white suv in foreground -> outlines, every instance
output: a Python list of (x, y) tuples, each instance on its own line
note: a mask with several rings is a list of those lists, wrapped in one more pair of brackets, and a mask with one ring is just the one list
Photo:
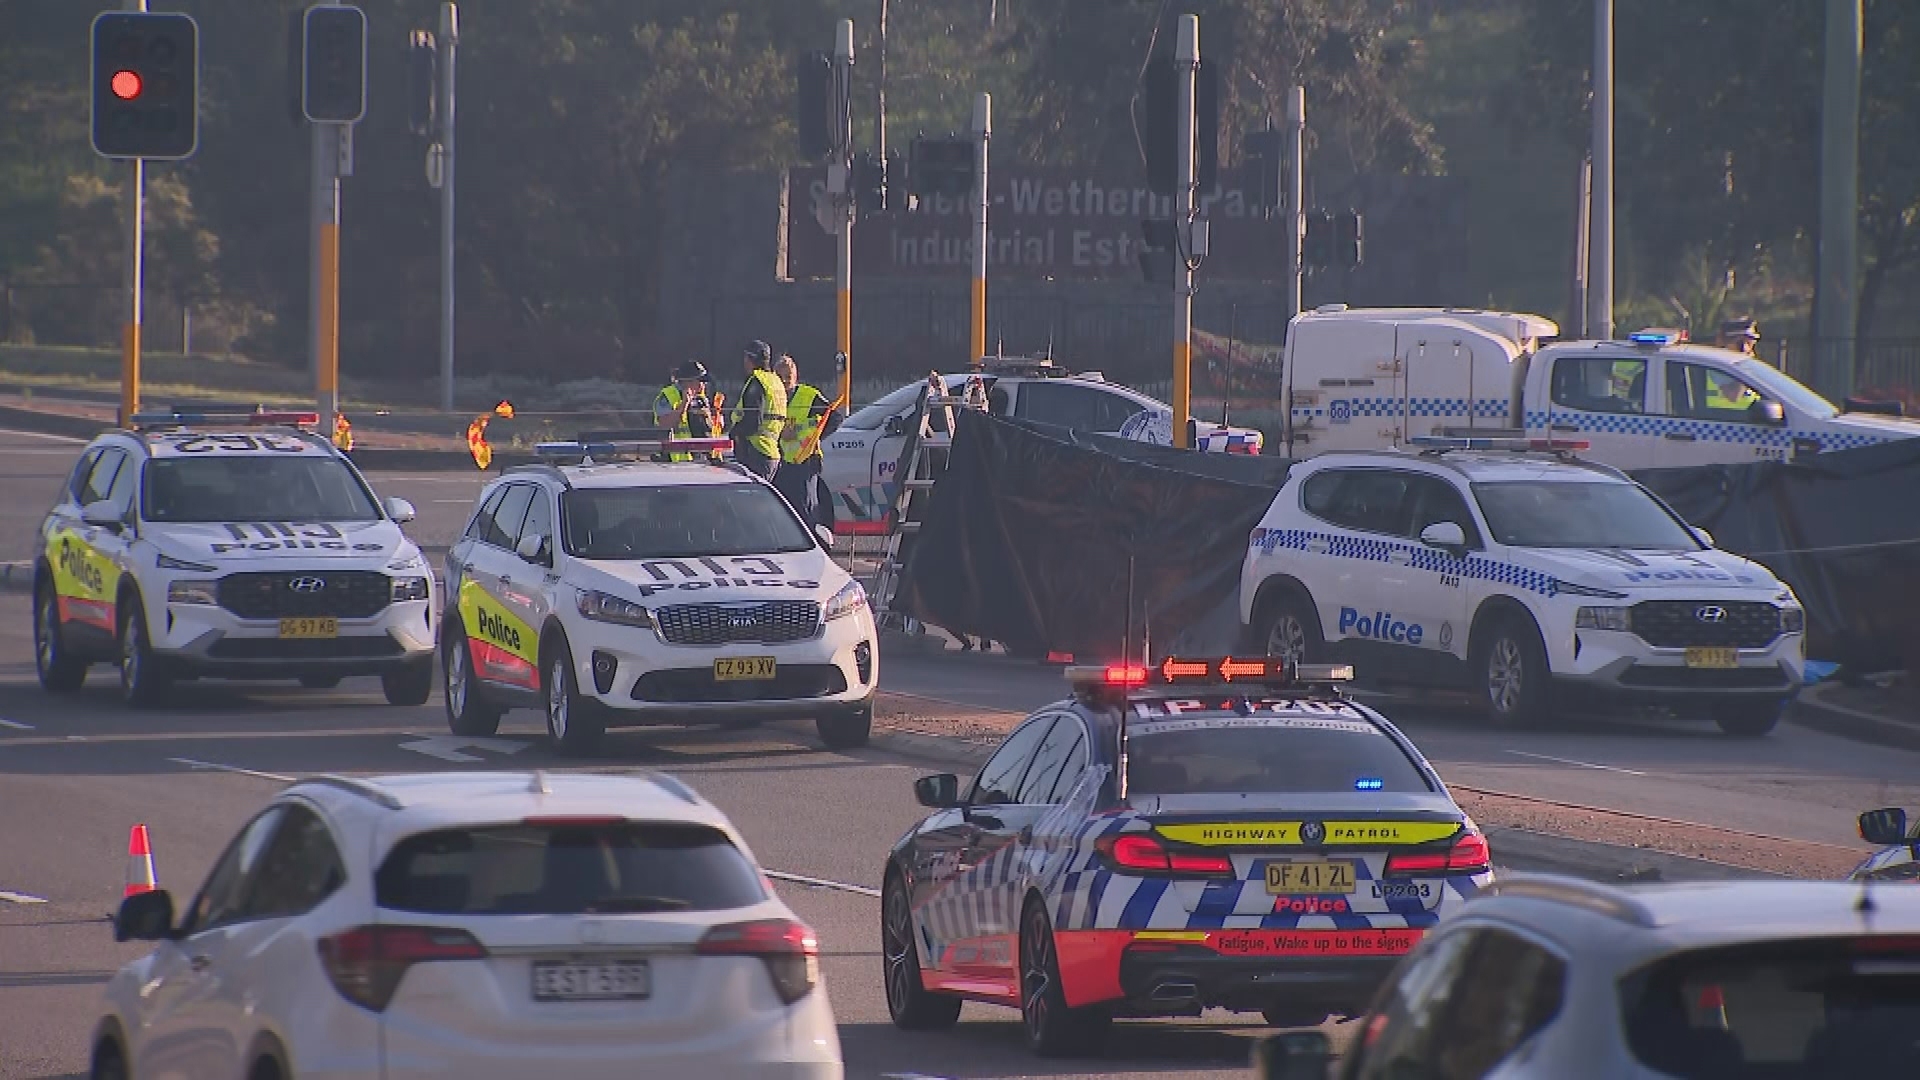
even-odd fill
[(1569, 704), (1638, 703), (1707, 711), (1729, 735), (1764, 735), (1803, 682), (1805, 614), (1790, 588), (1757, 563), (1714, 549), (1706, 532), (1690, 527), (1659, 499), (1617, 470), (1571, 458), (1558, 443), (1537, 454), (1526, 440), (1430, 438), (1421, 450), (1324, 454), (1296, 465), (1250, 540), (1240, 584), (1240, 615), (1250, 645), (1295, 660), (1352, 659), (1375, 681), (1469, 691), (1495, 721), (1521, 726), (1545, 722), (1560, 699)]
[(115, 940), (153, 941), (155, 951), (121, 969), (109, 982), (90, 1047), (94, 1080), (323, 1080), (478, 1080), (774, 1077), (837, 1080), (844, 1074), (832, 1008), (820, 979), (817, 938), (772, 891), (744, 840), (718, 809), (669, 776), (470, 772), (305, 780), (286, 789), (238, 832), (178, 921), (168, 892), (128, 896), (116, 917)]

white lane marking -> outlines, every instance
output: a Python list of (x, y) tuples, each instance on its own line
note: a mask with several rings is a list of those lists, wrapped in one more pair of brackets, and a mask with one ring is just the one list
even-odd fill
[(950, 1080), (946, 1077), (929, 1074), (923, 1074), (915, 1072), (891, 1072), (881, 1074), (882, 1080)]
[(1612, 772), (1635, 776), (1644, 777), (1649, 774), (1624, 768), (1514, 750), (1507, 750), (1503, 752), (1515, 755), (1595, 770)]
[(42, 904), (47, 903), (46, 899), (16, 892), (0, 890), (0, 900), (17, 904)]
[(472, 504), (473, 499), (435, 499), (430, 501), (435, 504), (464, 505)]
[(225, 772), (281, 782), (291, 783), (295, 781), (294, 777), (258, 771), (222, 764), (182, 758), (167, 758), (170, 762), (194, 768)]
[(872, 888), (772, 870), (764, 870), (765, 875), (773, 879), (818, 888), (846, 892), (877, 899), (882, 895), (880, 891)]
[(431, 736), (413, 742), (400, 744), (400, 748), (454, 763), (471, 763), (484, 760), (480, 757), (461, 752), (463, 748), (485, 750), (504, 755), (515, 753), (525, 748), (527, 743), (519, 740), (486, 738), (466, 738), (455, 736)]
[(37, 729), (32, 725), (20, 722), (0, 718), (0, 727), (24, 731), (33, 731)]
[(85, 444), (91, 440), (61, 435), (36, 432), (19, 431), (10, 429), (0, 429), (0, 436), (16, 436), (28, 438), (35, 438), (72, 444)]

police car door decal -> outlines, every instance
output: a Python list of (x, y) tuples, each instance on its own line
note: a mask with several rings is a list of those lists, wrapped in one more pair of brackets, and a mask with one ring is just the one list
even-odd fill
[(48, 557), (52, 567), (58, 615), (62, 622), (78, 622), (112, 633), (117, 632), (115, 599), (121, 571), (112, 559), (93, 548), (77, 530), (60, 525), (49, 534)]
[(475, 673), (482, 679), (534, 690), (538, 690), (538, 633), (470, 577), (460, 583), (458, 606)]

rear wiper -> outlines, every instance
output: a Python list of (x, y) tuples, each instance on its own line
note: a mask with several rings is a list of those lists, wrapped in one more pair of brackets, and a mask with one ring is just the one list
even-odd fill
[(635, 913), (682, 910), (687, 909), (690, 905), (686, 899), (649, 895), (622, 895), (601, 898), (585, 906), (582, 910), (587, 913)]

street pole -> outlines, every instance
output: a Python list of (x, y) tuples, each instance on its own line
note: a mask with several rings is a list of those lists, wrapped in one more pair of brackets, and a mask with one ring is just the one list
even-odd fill
[(440, 352), (441, 408), (450, 412), (454, 407), (455, 280), (455, 68), (459, 29), (457, 4), (449, 2), (441, 4), (438, 33), (439, 52), (438, 107), (442, 161), (440, 192), (441, 229), (440, 246)]
[(1592, 159), (1587, 158), (1582, 161), (1579, 173), (1577, 192), (1575, 248), (1569, 326), (1573, 339), (1586, 339), (1589, 304), (1589, 284), (1592, 195)]
[(1305, 86), (1295, 85), (1290, 91), (1288, 109), (1289, 137), (1289, 189), (1286, 195), (1286, 220), (1291, 224), (1286, 233), (1287, 247), (1287, 311), (1288, 327), (1301, 310), (1303, 301), (1303, 270), (1302, 249), (1304, 226), (1304, 164)]
[(851, 409), (851, 274), (854, 209), (854, 200), (849, 180), (852, 160), (850, 103), (851, 69), (854, 57), (854, 27), (851, 20), (841, 20), (838, 24), (834, 56), (836, 105), (835, 142), (833, 157), (842, 178), (841, 189), (834, 197), (839, 201), (835, 219), (839, 227), (836, 239), (836, 349), (848, 361), (841, 368), (837, 400), (840, 407)]
[(1824, 93), (1821, 124), (1822, 136), (1819, 243), (1813, 334), (1815, 347), (1812, 372), (1816, 387), (1835, 400), (1843, 400), (1852, 393), (1857, 310), (1856, 275), (1859, 115), (1862, 51), (1862, 0), (1828, 0), (1825, 34)]
[(987, 303), (986, 280), (988, 261), (989, 229), (988, 171), (989, 153), (988, 148), (991, 135), (991, 96), (981, 92), (976, 99), (973, 116), (973, 131), (975, 142), (973, 188), (973, 220), (974, 242), (971, 294), (970, 342), (969, 365), (978, 363), (984, 357), (987, 339)]
[(331, 438), (338, 406), (338, 363), (339, 183), (340, 147), (345, 125), (326, 123), (311, 123), (312, 137), (312, 192), (310, 212), (311, 265), (310, 276), (310, 345), (321, 431)]
[(885, 163), (887, 154), (886, 115), (887, 59), (888, 35), (888, 0), (878, 0), (877, 26), (876, 109), (874, 141), (876, 160)]
[(1189, 449), (1188, 426), (1190, 414), (1190, 380), (1193, 274), (1189, 249), (1195, 212), (1195, 118), (1196, 72), (1199, 63), (1197, 15), (1185, 14), (1179, 20), (1175, 64), (1177, 84), (1176, 209), (1175, 219), (1177, 235), (1174, 283), (1175, 299), (1172, 398), (1172, 434), (1174, 448)]
[[(130, 160), (125, 227), (127, 255), (125, 273), (127, 296), (127, 319), (122, 336), (122, 387), (119, 422), (124, 426), (132, 424), (132, 417), (139, 411), (142, 340), (144, 206), (144, 159), (136, 158)], [(146, 0), (127, 0), (127, 10), (146, 13)]]
[(1595, 0), (1595, 29), (1592, 116), (1592, 198), (1590, 247), (1593, 263), (1588, 285), (1588, 331), (1597, 339), (1610, 340), (1614, 333), (1614, 189), (1613, 0)]

